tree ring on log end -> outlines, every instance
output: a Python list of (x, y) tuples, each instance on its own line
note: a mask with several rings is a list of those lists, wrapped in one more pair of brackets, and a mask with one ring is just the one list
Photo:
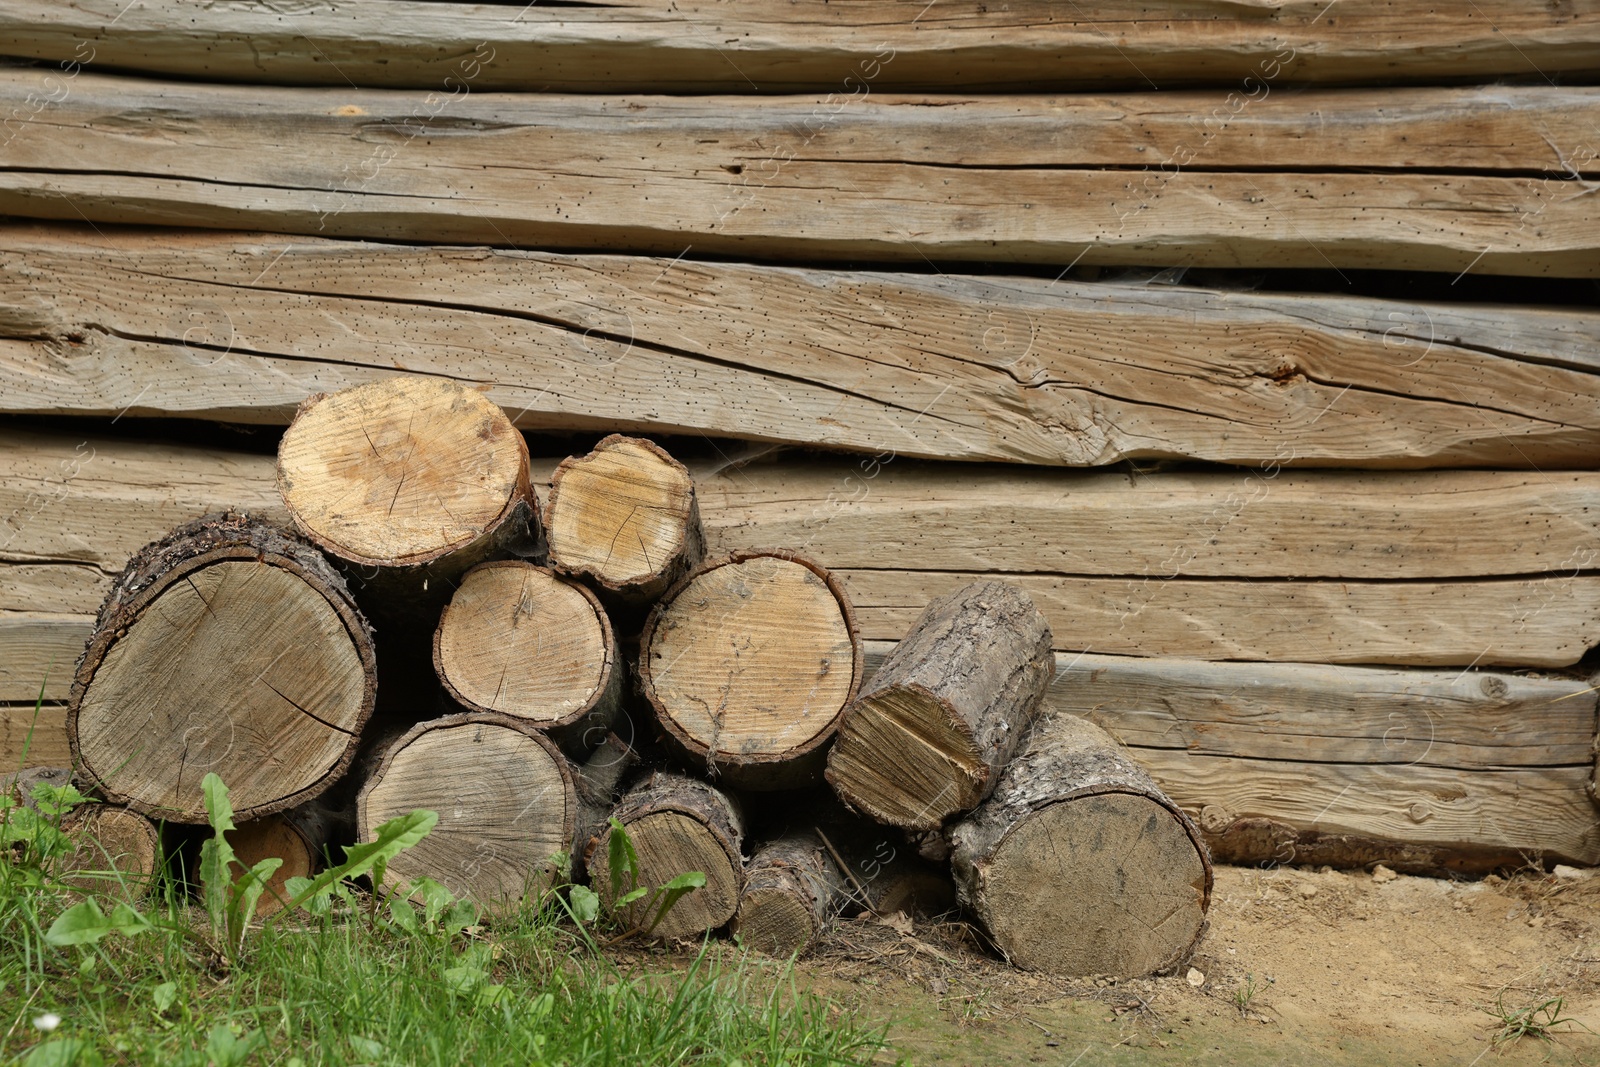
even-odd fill
[(544, 568), (518, 561), (497, 561), (479, 565), (467, 573), (443, 613), (435, 635), (434, 654), (439, 677), (454, 698), (470, 707), (512, 715), (544, 728), (575, 723), (609, 692), (619, 667), (609, 621), (598, 599), (589, 590)]
[(442, 379), (399, 376), (308, 400), (284, 435), (279, 446), (278, 483), (282, 498), (301, 530), (327, 550), (346, 560), (366, 565), (403, 566), (423, 564), (463, 548), (498, 527), (515, 506), (529, 497), (526, 443), (498, 406), (476, 391)]
[(1008, 832), (982, 869), (982, 907), (991, 937), (1011, 961), (1022, 968), (1075, 976), (1133, 977), (1167, 969), (1189, 954), (1203, 925), (1209, 893), (1209, 874), (1191, 835), (1170, 810), (1148, 796), (1111, 792), (1060, 800), (1028, 815)]
[[(650, 934), (665, 939), (696, 936), (726, 924), (737, 911), (743, 879), (742, 863), (739, 867), (725, 850), (719, 838), (698, 819), (679, 810), (654, 811), (624, 824), (638, 859), (638, 886), (654, 889), (683, 873), (697, 871), (705, 875), (706, 884), (683, 895)], [(590, 866), (595, 887), (609, 908), (612, 899), (606, 835), (602, 835)], [(642, 926), (655, 916), (644, 912), (648, 897), (625, 907), (622, 918), (630, 926)]]
[(144, 813), (182, 822), (205, 821), (200, 783), (213, 770), (227, 783), (237, 816), (246, 819), (280, 809), (321, 791), (348, 759), (372, 704), (371, 651), (362, 624), (347, 605), (335, 603), (291, 560), (236, 546), (195, 557), (163, 573), (124, 607), (114, 628), (99, 628), (80, 668), (68, 730), (83, 768), (111, 798)]
[(747, 889), (740, 901), (735, 922), (735, 930), (743, 947), (775, 956), (785, 957), (810, 946), (818, 934), (814, 915), (794, 894), (777, 887), (767, 886)]
[(590, 575), (606, 588), (619, 589), (656, 579), (691, 546), (686, 543), (695, 534), (698, 519), (693, 483), (687, 469), (650, 440), (613, 435), (602, 440), (590, 454), (562, 462), (555, 475), (546, 507), (545, 526), (551, 561), (565, 572)]
[[(652, 613), (641, 638), (640, 674), (642, 686), (666, 730), (695, 759), (715, 769), (789, 764), (819, 751), (831, 738), (847, 705), (859, 690), (862, 656), (850, 603), (834, 577), (818, 565), (794, 554), (747, 552), (709, 564), (675, 587)], [(761, 789), (759, 777), (740, 784)]]
[(425, 876), (489, 909), (512, 906), (547, 889), (556, 873), (555, 858), (570, 852), (576, 816), (576, 800), (571, 769), (554, 744), (532, 727), (506, 716), (472, 713), (423, 722), (398, 739), (387, 750), (357, 799), (359, 839), (370, 841), (379, 825), (419, 809), (435, 811), (440, 818), (431, 833), (388, 864), (385, 885), (395, 889)]

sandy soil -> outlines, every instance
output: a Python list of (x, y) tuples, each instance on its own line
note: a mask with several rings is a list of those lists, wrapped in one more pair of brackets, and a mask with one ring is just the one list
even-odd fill
[[(1209, 932), (1186, 975), (1123, 982), (1069, 981), (1013, 971), (982, 954), (961, 924), (885, 924), (864, 918), (843, 923), (816, 958), (798, 967), (816, 988), (876, 1018), (893, 1018), (892, 1037), (901, 1055), (916, 1064), (1059, 1064), (1077, 1067), (1113, 1063), (1318, 1064), (1600, 1064), (1600, 1020), (1600, 875), (1572, 880), (1539, 874), (1460, 882), (1360, 872), (1218, 868)], [(1510, 1013), (1560, 997), (1560, 1014), (1575, 1021), (1555, 1027), (1552, 1041), (1528, 1037), (1496, 1044), (1496, 1003)]]

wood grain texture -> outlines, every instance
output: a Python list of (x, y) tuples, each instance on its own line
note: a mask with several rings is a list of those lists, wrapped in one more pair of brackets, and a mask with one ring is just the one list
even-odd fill
[(1592, 317), (1585, 312), (1263, 294), (1032, 279), (799, 270), (631, 257), (588, 257), (228, 235), (19, 227), (5, 229), (0, 264), (0, 411), (37, 414), (163, 415), (285, 425), (308, 395), (379, 380), (401, 371), (457, 379), (482, 389), (522, 428), (722, 435), (868, 452), (879, 459), (920, 457), (1082, 466), (1133, 458), (1181, 457), (1250, 465), (1263, 474), (1300, 466), (1590, 468), (1600, 447), (1600, 366)]
[(704, 536), (693, 483), (688, 469), (653, 441), (614, 434), (602, 439), (589, 454), (564, 459), (551, 475), (544, 516), (551, 566), (567, 574), (588, 579), (626, 604), (640, 605), (653, 601), (700, 564), (705, 554)]
[(578, 812), (571, 768), (556, 747), (538, 731), (511, 716), (470, 712), (423, 722), (390, 743), (360, 791), (356, 806), (359, 840), (371, 840), (380, 824), (419, 809), (437, 811), (440, 821), (424, 839), (389, 864), (385, 883), (396, 888), (426, 876), (491, 910), (519, 906), (548, 888), (556, 874), (553, 858), (570, 850)]
[(1050, 627), (1028, 595), (1014, 584), (992, 580), (973, 582), (933, 600), (845, 710), (827, 763), (826, 780), (849, 806), (880, 822), (918, 832), (936, 829), (952, 814), (968, 811), (991, 793), (1036, 714), (1054, 669)]
[(1020, 967), (1075, 976), (1100, 975), (1123, 977), (1169, 972), (1188, 961), (1203, 934), (1213, 881), (1210, 860), (1198, 829), (1109, 735), (1084, 719), (1052, 711), (1033, 724), (1019, 754), (1006, 767), (992, 796), (950, 830), (951, 858), (959, 900), (979, 918), (1009, 960)]
[(34, 767), (68, 767), (72, 761), (66, 733), (66, 707), (61, 704), (45, 704), (36, 708), (34, 704), (0, 705), (0, 766), (5, 772)]
[(1483, 771), (1467, 771), (1423, 766), (1293, 762), (1280, 760), (1195, 756), (1163, 749), (1139, 749), (1136, 758), (1177, 804), (1197, 816), (1210, 805), (1225, 813), (1221, 820), (1262, 815), (1295, 828), (1413, 843), (1472, 855), (1486, 850), (1537, 855), (1556, 861), (1600, 864), (1600, 824), (1586, 790), (1593, 766)]
[(719, 0), (664, 8), (640, 3), (541, 6), (353, 0), (334, 7), (232, 3), (195, 8), (170, 0), (126, 8), (115, 0), (15, 0), (0, 15), (5, 53), (59, 62), (76, 61), (211, 81), (244, 80), (345, 87), (351, 83), (435, 91), (435, 97), (488, 89), (757, 93), (824, 90), (847, 96), (881, 86), (1033, 89), (1060, 85), (1236, 83), (1247, 76), (1286, 82), (1404, 81), (1588, 71), (1600, 64), (1596, 6), (1586, 0), (1550, 6), (1456, 0), (1413, 10), (1374, 0), (1346, 0), (1332, 19), (1316, 0), (1276, 0), (1248, 5), (1206, 0), (1154, 7), (1129, 0), (1082, 9), (1029, 0), (989, 6), (928, 10), (924, 3), (883, 1), (843, 4)]
[(118, 577), (102, 606), (73, 679), (66, 722), (76, 770), (108, 798), (149, 816), (181, 822), (206, 822), (199, 781), (209, 771), (223, 776), (240, 820), (261, 817), (311, 799), (337, 780), (352, 760), (360, 733), (374, 707), (376, 667), (372, 632), (335, 568), (310, 544), (271, 522), (225, 511), (187, 523), (141, 549)]
[(597, 746), (606, 735), (621, 707), (624, 669), (606, 611), (591, 591), (542, 567), (510, 559), (481, 564), (464, 574), (434, 632), (433, 663), (441, 682), (457, 701), (474, 710), (503, 712), (550, 732), (559, 744), (566, 740), (584, 752)]
[(290, 878), (310, 878), (319, 866), (319, 852), (316, 846), (296, 824), (282, 812), (239, 824), (227, 837), (238, 861), (230, 866), (230, 876), (236, 879), (262, 859), (277, 858), (283, 862), (267, 881), (266, 890), (257, 903), (255, 914), (260, 919), (284, 909), (292, 895), (286, 887)]
[[(1464, 173), (1421, 154), (1415, 168), (1396, 168), (1396, 154), (1357, 132), (1386, 120), (1395, 95), (1283, 97), (1239, 110), (1240, 138), (1275, 145), (1285, 129), (1319, 127), (1341, 153), (1321, 166), (1260, 161), (1260, 148), (1219, 151), (1198, 121), (1176, 144), (1171, 102), (1099, 97), (1086, 105), (1018, 98), (945, 107), (949, 100), (867, 99), (841, 118), (826, 140), (806, 133), (833, 119), (819, 100), (690, 103), (680, 100), (469, 100), (431, 122), (395, 94), (259, 88), (197, 87), (81, 74), (66, 97), (11, 139), (0, 179), (0, 211), (22, 217), (500, 246), (839, 261), (934, 261), (1230, 267), (1366, 268), (1600, 277), (1600, 250), (1591, 200), (1564, 192), (1565, 166), (1600, 173), (1592, 138), (1600, 92), (1554, 89), (1564, 145), (1539, 128), (1542, 113), (1526, 94), (1469, 90), (1441, 108), (1438, 90), (1402, 121), (1435, 128), (1421, 140), (1482, 140), (1478, 112), (1494, 111), (1525, 163), (1521, 174), (1468, 165)], [(1143, 112), (1155, 112), (1151, 140), (1077, 154), (1076, 127), (1117, 122), (1137, 138)], [(51, 74), (25, 70), (0, 77), (0, 108), (29, 114)], [(1178, 104), (1193, 119), (1221, 102), (1193, 96)], [(1354, 110), (1348, 141), (1338, 113)], [(973, 127), (989, 127), (981, 139), (960, 136)], [(1234, 108), (1212, 120), (1233, 125)]]
[(683, 754), (713, 777), (741, 789), (774, 790), (817, 784), (827, 747), (862, 679), (860, 640), (852, 607), (835, 576), (813, 560), (788, 551), (742, 551), (707, 563), (670, 590), (652, 612), (640, 637), (638, 684), (671, 741)]
[(72, 852), (59, 860), (59, 871), (65, 884), (105, 902), (136, 902), (150, 892), (162, 867), (162, 840), (156, 825), (143, 815), (117, 805), (89, 804), (77, 809), (62, 820), (62, 828), (72, 840)]
[(742, 946), (782, 958), (806, 953), (843, 907), (850, 891), (846, 878), (815, 831), (786, 834), (756, 848), (746, 868), (746, 880), (730, 930)]

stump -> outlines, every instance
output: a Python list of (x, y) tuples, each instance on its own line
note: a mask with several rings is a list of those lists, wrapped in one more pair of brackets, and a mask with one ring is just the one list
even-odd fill
[(960, 902), (979, 919), (1010, 962), (1025, 968), (1075, 976), (1097, 974), (1123, 978), (1170, 970), (1188, 960), (1203, 933), (1212, 883), (1211, 863), (1197, 828), (1120, 749), (1112, 737), (1083, 719), (1056, 713), (1037, 722), (1022, 751), (1006, 770), (992, 796), (951, 832), (952, 862)]
[(1004, 582), (983, 580), (934, 600), (847, 710), (828, 762), (827, 779), (846, 803), (878, 821), (912, 830), (934, 830), (950, 815), (970, 810), (989, 794), (1039, 707), (1054, 670), (1051, 629), (1026, 593)]
[(267, 521), (224, 513), (189, 523), (135, 555), (107, 597), (73, 682), (67, 716), (68, 739), (75, 763), (108, 800), (157, 818), (197, 824), (206, 820), (200, 785), (205, 772), (216, 771), (228, 786), (238, 819), (249, 820), (299, 804), (326, 789), (347, 768), (374, 702), (376, 678), (372, 635), (339, 573), (311, 546)]
[(466, 573), (435, 630), (433, 660), (441, 682), (458, 703), (476, 710), (508, 714), (545, 731), (568, 750), (591, 751), (604, 738), (621, 707), (623, 669), (609, 621), (598, 599), (587, 589), (544, 568), (516, 560), (484, 563)]
[(538, 528), (537, 502), (529, 481), (529, 463), (525, 442), (501, 409), (478, 392), (444, 379), (400, 376), (306, 399), (279, 444), (277, 474), (279, 491), (297, 526), (324, 550), (349, 563), (375, 569), (416, 568), (445, 561), (448, 566), (417, 573), (417, 580), (448, 581), (478, 562), (528, 547)]
[(62, 861), (62, 882), (98, 898), (133, 902), (144, 896), (151, 888), (162, 863), (161, 835), (149, 819), (124, 807), (100, 804), (85, 804), (63, 818), (61, 828), (73, 842), (74, 851)]
[(847, 878), (816, 833), (798, 832), (775, 839), (757, 850), (747, 866), (746, 881), (731, 928), (743, 945), (771, 955), (783, 957), (806, 953), (849, 899)]
[(426, 876), (491, 910), (512, 906), (547, 889), (561, 864), (556, 859), (571, 849), (577, 811), (572, 773), (564, 757), (548, 738), (525, 722), (506, 715), (477, 712), (453, 715), (416, 725), (386, 747), (357, 799), (358, 837), (370, 841), (378, 825), (421, 808), (437, 812), (440, 820), (428, 835), (389, 864), (385, 886), (392, 889)]
[[(694, 936), (725, 925), (735, 914), (744, 880), (744, 867), (740, 849), (743, 835), (743, 817), (734, 799), (705, 783), (677, 774), (656, 772), (627, 792), (613, 815), (625, 827), (638, 857), (639, 885), (657, 888), (683, 873), (698, 871), (706, 876), (706, 884), (682, 897), (658, 925), (643, 932), (665, 939)], [(598, 836), (587, 858), (595, 889), (609, 910), (614, 899), (611, 885), (607, 835)], [(620, 917), (631, 927), (643, 927), (654, 915), (645, 913), (645, 900), (627, 906)]]
[(832, 574), (814, 562), (792, 553), (746, 552), (708, 564), (669, 592), (651, 614), (641, 635), (640, 685), (668, 736), (692, 763), (736, 788), (754, 790), (796, 788), (816, 781), (841, 714), (859, 687), (863, 660), (850, 600)]
[(704, 537), (692, 481), (686, 468), (652, 441), (613, 434), (600, 441), (588, 455), (565, 459), (554, 471), (544, 517), (551, 565), (566, 574), (590, 580), (623, 603), (636, 605), (654, 600), (698, 565), (704, 554)]

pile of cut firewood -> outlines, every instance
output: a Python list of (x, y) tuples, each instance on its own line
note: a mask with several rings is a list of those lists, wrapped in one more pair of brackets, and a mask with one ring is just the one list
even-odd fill
[[(203, 824), (200, 779), (215, 771), (231, 790), (239, 858), (284, 857), (276, 882), (309, 872), (326, 846), (367, 839), (382, 822), (421, 807), (439, 813), (436, 829), (387, 868), (388, 890), (428, 877), (494, 911), (586, 877), (624, 925), (671, 939), (727, 928), (751, 946), (781, 954), (806, 950), (842, 912), (943, 911), (954, 897), (1014, 964), (1062, 973), (1134, 976), (1185, 961), (1202, 933), (1212, 873), (1198, 830), (1106, 734), (1083, 720), (1042, 710), (1054, 666), (1049, 626), (1024, 591), (1002, 582), (980, 581), (934, 601), (869, 681), (847, 591), (823, 565), (792, 549), (749, 550), (707, 561), (693, 484), (685, 467), (652, 442), (616, 434), (560, 465), (541, 509), (522, 436), (482, 393), (443, 380), (398, 377), (307, 400), (280, 443), (277, 482), (288, 516), (214, 514), (180, 527), (134, 556), (105, 601), (71, 689), (67, 729), (77, 777), (100, 795), (99, 827), (123, 827), (139, 848), (100, 837), (102, 850), (150, 869), (160, 855), (146, 821)], [(642, 900), (611, 900), (610, 819), (626, 827), (644, 886), (698, 870), (706, 879), (652, 926)]]

